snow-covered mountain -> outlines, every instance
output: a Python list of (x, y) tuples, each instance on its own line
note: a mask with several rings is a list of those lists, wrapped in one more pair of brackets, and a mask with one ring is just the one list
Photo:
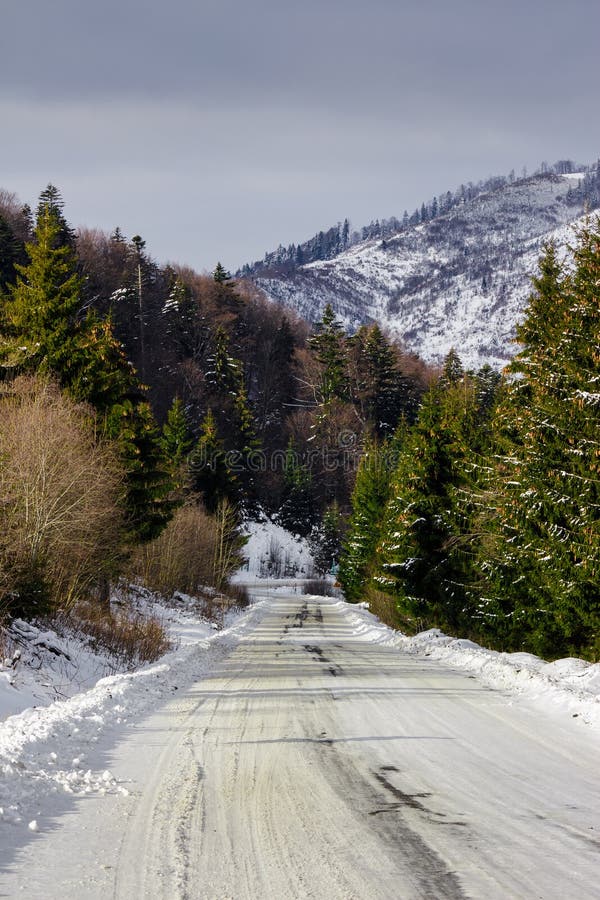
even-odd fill
[(485, 362), (502, 367), (512, 354), (514, 328), (528, 297), (543, 242), (552, 238), (564, 245), (574, 237), (574, 227), (584, 214), (581, 186), (583, 173), (561, 175), (546, 173), (509, 183), (458, 206), (428, 222), (405, 228), (389, 238), (360, 242), (334, 258), (310, 263), (287, 272), (274, 270), (255, 273), (253, 280), (269, 297), (292, 308), (309, 321), (319, 320), (325, 304), (331, 303), (341, 320), (352, 329), (363, 323), (377, 321), (425, 359), (437, 362), (454, 346), (467, 366), (476, 368)]

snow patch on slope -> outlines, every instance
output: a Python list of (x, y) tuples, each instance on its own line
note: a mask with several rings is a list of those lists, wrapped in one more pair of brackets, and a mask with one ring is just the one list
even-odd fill
[[(66, 619), (56, 621), (54, 628), (18, 619), (12, 620), (8, 632), (8, 655), (4, 660), (0, 659), (0, 721), (29, 707), (46, 706), (57, 700), (64, 700), (92, 687), (102, 678), (137, 668), (136, 660), (126, 660), (112, 655), (100, 647), (96, 641), (77, 626), (77, 621)], [(212, 636), (217, 626), (199, 613), (197, 600), (178, 593), (168, 602), (142, 587), (130, 585), (114, 593), (111, 602), (116, 611), (124, 605), (132, 613), (146, 618), (152, 617), (161, 624), (173, 646), (187, 645)]]
[(247, 581), (248, 576), (255, 578), (309, 578), (313, 575), (314, 567), (313, 558), (307, 540), (298, 535), (294, 535), (268, 518), (258, 521), (246, 521), (242, 530), (248, 540), (242, 551), (247, 561), (234, 577), (232, 581)]
[(574, 240), (576, 227), (582, 223), (581, 206), (568, 201), (567, 192), (574, 178), (548, 175), (531, 178), (483, 195), (427, 223), (402, 231), (387, 240), (372, 240), (358, 244), (333, 259), (311, 263), (288, 275), (266, 274), (254, 279), (270, 298), (293, 308), (310, 321), (319, 321), (325, 304), (330, 303), (349, 330), (374, 320), (402, 341), (407, 348), (432, 362), (440, 362), (452, 347), (457, 348), (466, 367), (478, 368), (487, 362), (501, 369), (513, 354), (514, 325), (521, 319), (544, 241), (553, 240), (563, 246)]

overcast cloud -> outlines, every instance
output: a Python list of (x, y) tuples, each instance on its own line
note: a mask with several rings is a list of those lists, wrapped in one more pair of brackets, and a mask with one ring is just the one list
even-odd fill
[(3, 0), (0, 39), (0, 184), (31, 204), (50, 180), (62, 190), (70, 222), (112, 230), (117, 223), (128, 236), (140, 232), (158, 261), (175, 260), (210, 269), (219, 258), (232, 270), (281, 243), (299, 242), (348, 215), (356, 227), (376, 218), (397, 215), (462, 182), (566, 157), (590, 163), (600, 155), (597, 91), (597, 40), (600, 12), (597, 0), (503, 2), (483, 0), (345, 0), (253, 0), (174, 0), (156, 5), (151, 0)]

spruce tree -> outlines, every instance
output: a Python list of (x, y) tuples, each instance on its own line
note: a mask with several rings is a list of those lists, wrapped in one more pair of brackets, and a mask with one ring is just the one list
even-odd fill
[(131, 403), (128, 399), (110, 410), (111, 427), (108, 433), (116, 441), (126, 473), (126, 521), (130, 543), (151, 541), (158, 536), (171, 517), (173, 506), (169, 496), (174, 485), (167, 473), (159, 442), (159, 432), (149, 404), (144, 402)]
[(258, 363), (255, 367), (253, 383), (254, 408), (256, 413), (258, 431), (265, 442), (279, 446), (277, 430), (296, 394), (296, 381), (294, 377), (294, 354), (296, 346), (296, 339), (287, 317), (283, 315), (275, 331), (268, 332), (268, 341), (257, 348)]
[(500, 388), (502, 377), (500, 373), (495, 370), (488, 364), (484, 364), (475, 375), (475, 385), (477, 402), (482, 416), (488, 417), (495, 404)]
[(238, 461), (238, 480), (247, 511), (256, 503), (258, 490), (256, 475), (261, 471), (263, 462), (261, 453), (262, 445), (257, 433), (254, 417), (250, 406), (246, 389), (243, 379), (243, 371), (241, 371), (239, 384), (236, 393), (233, 408), (233, 432), (232, 437), (233, 445)]
[(396, 358), (392, 348), (376, 324), (370, 330), (364, 345), (364, 359), (366, 363), (367, 376), (369, 381), (367, 403), (368, 415), (375, 429), (377, 435), (381, 437), (389, 436), (394, 432), (400, 415), (399, 402), (399, 374), (396, 367)]
[(401, 417), (413, 419), (418, 405), (414, 388), (401, 372), (397, 354), (391, 343), (386, 339), (378, 325), (369, 327), (363, 326), (348, 342), (350, 351), (353, 399), (368, 429), (373, 431), (380, 438), (392, 437)]
[(600, 275), (600, 231), (598, 225), (584, 228), (573, 254), (574, 269), (568, 272), (558, 262), (554, 246), (546, 248), (522, 326), (516, 330), (521, 348), (509, 370), (512, 381), (495, 419), (503, 449), (496, 486), (501, 512), (497, 552), (490, 565), (499, 597), (509, 599), (511, 608), (506, 640), (516, 647), (521, 640), (538, 654), (600, 652), (597, 586), (600, 575), (600, 491), (598, 475), (600, 408), (598, 385), (600, 333), (597, 292)]
[(230, 354), (228, 334), (224, 327), (219, 326), (214, 333), (213, 342), (213, 350), (208, 359), (208, 368), (205, 375), (206, 381), (216, 395), (219, 395), (223, 402), (227, 404), (227, 398), (235, 395), (240, 383), (240, 362)]
[(24, 246), (17, 240), (12, 229), (6, 220), (0, 214), (0, 296), (7, 288), (7, 286), (15, 282), (17, 273), (16, 266), (22, 260)]
[(316, 572), (320, 575), (335, 572), (338, 564), (342, 547), (343, 519), (337, 502), (333, 501), (325, 511), (321, 524), (313, 528), (309, 541), (311, 548)]
[(238, 496), (237, 479), (230, 467), (222, 440), (219, 435), (216, 421), (211, 409), (209, 409), (202, 423), (200, 436), (189, 458), (189, 476), (192, 490), (200, 496), (208, 513), (215, 513), (221, 501), (235, 502)]
[(28, 264), (16, 266), (18, 277), (5, 303), (2, 319), (4, 331), (1, 359), (4, 370), (15, 372), (33, 371), (62, 372), (72, 356), (78, 333), (78, 315), (81, 305), (81, 280), (76, 271), (76, 259), (70, 246), (62, 242), (62, 227), (57, 213), (47, 206), (41, 206), (33, 242), (26, 245)]
[(338, 321), (331, 305), (327, 303), (316, 333), (309, 340), (309, 344), (316, 359), (320, 364), (321, 368), (320, 391), (321, 402), (325, 405), (334, 400), (346, 400), (348, 396), (347, 361), (347, 352), (343, 327)]
[(464, 555), (462, 538), (466, 530), (461, 494), (469, 484), (470, 476), (469, 462), (478, 438), (475, 395), (472, 383), (466, 381), (446, 387), (439, 383), (425, 395), (418, 419), (400, 452), (398, 463), (391, 482), (390, 497), (385, 513), (381, 541), (377, 551), (377, 570), (374, 579), (378, 587), (398, 598), (398, 611), (408, 627), (416, 628), (426, 624), (454, 628), (470, 616), (470, 566)]
[(214, 281), (220, 284), (225, 284), (231, 282), (232, 278), (231, 274), (226, 270), (220, 262), (218, 262), (215, 269), (213, 273), (213, 277)]
[(206, 381), (210, 389), (211, 409), (217, 409), (216, 413), (211, 412), (225, 449), (235, 453), (237, 474), (238, 488), (245, 493), (247, 501), (253, 502), (256, 494), (256, 470), (260, 463), (258, 455), (262, 446), (258, 435), (253, 411), (250, 404), (245, 383), (243, 363), (230, 355), (228, 334), (221, 325), (216, 331), (214, 337), (214, 350), (209, 359), (209, 367), (206, 373)]
[(183, 402), (176, 396), (167, 414), (167, 418), (163, 426), (160, 441), (160, 445), (167, 470), (172, 478), (175, 490), (180, 495), (187, 483), (187, 459), (193, 447), (193, 442)]
[(374, 561), (374, 555), (381, 536), (385, 508), (389, 498), (392, 460), (389, 445), (380, 446), (372, 441), (367, 443), (359, 465), (352, 497), (352, 512), (340, 560), (339, 579), (347, 601), (355, 601), (361, 599), (365, 590)]
[(442, 371), (441, 382), (443, 386), (447, 386), (461, 382), (464, 377), (464, 369), (459, 356), (455, 349), (451, 348), (445, 358)]
[(91, 312), (82, 323), (72, 356), (62, 373), (58, 372), (63, 383), (74, 397), (91, 404), (98, 412), (98, 422), (104, 436), (116, 444), (125, 472), (125, 488), (124, 505), (128, 538), (131, 543), (151, 540), (158, 536), (171, 517), (173, 509), (173, 500), (178, 488), (178, 480), (161, 449), (160, 434), (143, 388), (112, 331), (110, 320), (100, 320)]
[(131, 254), (134, 261), (135, 275), (135, 288), (130, 286), (130, 292), (135, 292), (137, 304), (137, 358), (142, 381), (146, 383), (146, 325), (144, 271), (146, 262), (144, 251), (146, 243), (140, 235), (134, 235), (131, 240)]
[(310, 471), (302, 462), (292, 438), (290, 438), (286, 451), (283, 476), (283, 489), (281, 502), (277, 515), (277, 519), (283, 527), (294, 533), (305, 535), (309, 534), (314, 522), (314, 514), (312, 492), (312, 479)]
[(212, 335), (208, 318), (188, 285), (172, 271), (168, 272), (167, 297), (162, 309), (162, 318), (164, 325), (165, 342), (170, 350), (168, 365), (170, 373), (175, 374), (182, 362), (187, 362), (203, 360), (210, 344)]
[(38, 200), (37, 217), (38, 223), (42, 213), (46, 210), (50, 212), (53, 216), (58, 224), (58, 242), (60, 246), (67, 246), (75, 250), (76, 240), (75, 232), (68, 223), (64, 215), (64, 202), (60, 192), (54, 185), (49, 184), (40, 195)]

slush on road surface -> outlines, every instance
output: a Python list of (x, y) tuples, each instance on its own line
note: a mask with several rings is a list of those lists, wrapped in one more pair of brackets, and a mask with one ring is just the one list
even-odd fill
[(333, 599), (263, 591), (264, 611), (232, 652), (219, 660), (212, 672), (124, 732), (116, 745), (96, 750), (130, 794), (73, 799), (49, 826), (19, 849), (0, 875), (0, 896), (70, 900), (88, 898), (191, 900), (281, 900), (295, 898), (376, 900), (380, 898), (600, 898), (600, 775), (597, 739), (566, 719), (560, 720), (433, 660), (411, 656), (393, 646), (374, 642), (355, 625), (350, 606)]

